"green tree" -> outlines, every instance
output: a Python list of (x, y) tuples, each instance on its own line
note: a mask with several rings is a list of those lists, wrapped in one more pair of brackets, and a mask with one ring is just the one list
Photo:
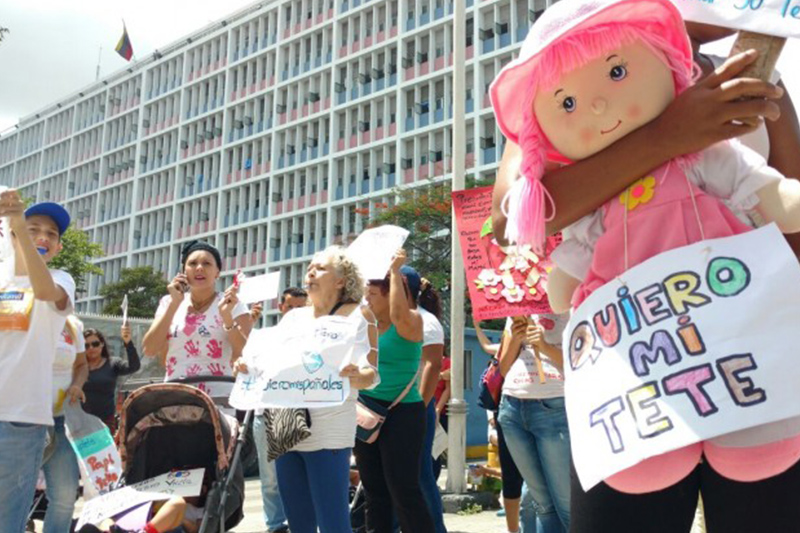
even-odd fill
[(124, 296), (128, 295), (128, 313), (129, 317), (153, 318), (160, 299), (166, 292), (166, 282), (161, 273), (154, 270), (151, 265), (121, 269), (119, 281), (107, 284), (100, 290), (100, 295), (104, 297), (105, 301), (103, 312), (107, 314), (120, 315), (120, 307)]
[(61, 237), (62, 251), (50, 262), (49, 267), (66, 271), (72, 276), (76, 284), (76, 292), (80, 292), (85, 290), (87, 274), (103, 274), (103, 270), (90, 260), (104, 256), (102, 245), (90, 241), (87, 233), (71, 226)]

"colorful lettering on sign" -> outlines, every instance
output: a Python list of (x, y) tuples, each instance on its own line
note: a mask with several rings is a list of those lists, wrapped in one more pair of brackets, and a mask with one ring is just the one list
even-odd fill
[[(730, 257), (716, 257), (708, 261), (704, 277), (688, 270), (671, 274), (662, 281), (635, 291), (624, 285), (616, 292), (617, 300), (606, 305), (594, 314), (591, 321), (582, 321), (573, 328), (569, 343), (569, 357), (572, 370), (579, 370), (588, 362), (595, 365), (603, 356), (603, 352), (619, 343), (623, 335), (631, 335), (672, 317), (677, 317), (677, 328), (664, 328), (653, 331), (649, 338), (633, 342), (628, 351), (628, 362), (635, 376), (646, 379), (659, 364), (672, 367), (684, 362), (686, 357), (697, 358), (710, 355), (701, 332), (688, 313), (712, 303), (715, 299), (736, 297), (748, 288), (752, 279), (751, 271), (743, 261)], [(713, 360), (682, 368), (662, 378), (648, 381), (620, 395), (605, 400), (589, 414), (589, 426), (603, 429), (610, 449), (614, 454), (624, 452), (625, 444), (619, 424), (621, 417), (631, 417), (640, 439), (650, 439), (670, 431), (675, 427), (663, 405), (664, 395), (683, 398), (690, 403), (695, 413), (703, 418), (717, 414), (721, 386), (737, 406), (745, 407), (765, 402), (768, 394), (752, 380), (752, 374), (758, 367), (752, 353), (722, 356), (715, 354)]]

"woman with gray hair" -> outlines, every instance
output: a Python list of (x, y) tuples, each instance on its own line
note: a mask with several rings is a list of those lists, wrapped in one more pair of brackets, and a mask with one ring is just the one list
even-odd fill
[[(305, 283), (311, 305), (289, 311), (282, 320), (280, 327), (289, 327), (312, 332), (318, 319), (332, 315), (351, 321), (355, 327), (354, 354), (358, 354), (353, 361), (342, 369), (340, 375), (349, 378), (351, 391), (343, 405), (327, 408), (310, 408), (310, 436), (296, 444), (286, 453), (275, 459), (279, 489), (291, 531), (297, 533), (351, 533), (348, 496), (350, 459), (356, 433), (356, 401), (359, 389), (374, 388), (379, 382), (377, 367), (377, 327), (375, 317), (367, 307), (361, 305), (365, 284), (356, 266), (341, 247), (332, 245), (314, 256), (307, 270)], [(245, 365), (239, 364), (239, 371), (246, 371)]]

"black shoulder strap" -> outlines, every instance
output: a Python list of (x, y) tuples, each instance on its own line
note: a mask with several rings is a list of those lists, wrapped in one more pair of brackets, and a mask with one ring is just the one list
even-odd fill
[(336, 303), (336, 304), (329, 313), (329, 315), (333, 315), (347, 302), (341, 301), (340, 301)]

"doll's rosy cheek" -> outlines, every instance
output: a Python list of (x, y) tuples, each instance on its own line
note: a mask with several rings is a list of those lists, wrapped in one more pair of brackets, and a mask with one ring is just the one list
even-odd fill
[(638, 104), (631, 104), (627, 109), (627, 115), (629, 119), (635, 120), (641, 117), (642, 113), (642, 107)]
[(592, 128), (585, 127), (587, 128), (581, 128), (580, 133), (579, 132), (581, 142), (586, 145), (591, 143), (594, 138), (595, 134)]

